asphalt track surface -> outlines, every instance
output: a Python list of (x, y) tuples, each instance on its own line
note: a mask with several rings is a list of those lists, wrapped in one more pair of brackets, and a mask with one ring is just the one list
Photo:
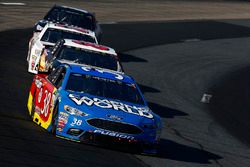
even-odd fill
[[(138, 82), (151, 108), (162, 117), (164, 124), (159, 152), (156, 156), (147, 156), (130, 153), (125, 151), (80, 144), (56, 138), (31, 122), (27, 112), (26, 105), (29, 87), (33, 76), (27, 73), (26, 60), (28, 41), (32, 33), (32, 29), (23, 29), (0, 32), (0, 90), (1, 104), (0, 113), (0, 166), (117, 166), (130, 166), (160, 166), (164, 167), (173, 166), (221, 166), (230, 167), (241, 166), (245, 167), (250, 166), (250, 154), (249, 147), (250, 141), (249, 104), (250, 82), (249, 76), (250, 68), (250, 46), (250, 25), (248, 19), (238, 21), (193, 21), (185, 22), (125, 23), (102, 25), (104, 32), (102, 43), (115, 48), (119, 53), (126, 72), (134, 77)], [(205, 104), (200, 102), (201, 98), (204, 93), (213, 95), (209, 103)]]

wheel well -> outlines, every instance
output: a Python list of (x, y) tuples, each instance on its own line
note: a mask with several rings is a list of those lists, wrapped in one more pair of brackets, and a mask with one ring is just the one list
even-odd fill
[(53, 110), (53, 114), (52, 112), (53, 116), (52, 114), (52, 120), (54, 118), (55, 114), (56, 111), (54, 110), (58, 110), (58, 106), (59, 104), (58, 99), (55, 103)]

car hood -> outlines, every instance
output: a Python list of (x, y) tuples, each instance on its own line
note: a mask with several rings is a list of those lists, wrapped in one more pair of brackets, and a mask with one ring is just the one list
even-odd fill
[(84, 93), (79, 93), (63, 91), (60, 93), (62, 99), (63, 105), (68, 105), (72, 107), (76, 108), (87, 114), (89, 114), (89, 117), (94, 118), (98, 118), (111, 120), (120, 122), (124, 122), (134, 124), (139, 124), (143, 122), (150, 123), (154, 121), (156, 115), (145, 105), (140, 105), (112, 99), (105, 98)]

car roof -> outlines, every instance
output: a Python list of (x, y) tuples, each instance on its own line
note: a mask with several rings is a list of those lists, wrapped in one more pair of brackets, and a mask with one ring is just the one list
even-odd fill
[(63, 24), (49, 22), (48, 24), (47, 22), (47, 27), (49, 28), (53, 28), (62, 30), (74, 32), (87, 35), (91, 36), (95, 38), (95, 33), (93, 31), (86, 29), (74, 26), (71, 26)]
[(82, 9), (72, 7), (61, 5), (55, 5), (54, 8), (60, 8), (72, 10), (84, 13), (94, 15), (92, 13)]
[(110, 54), (116, 56), (117, 56), (117, 54), (114, 49), (107, 46), (96, 44), (84, 41), (69, 39), (64, 39), (64, 45), (71, 46), (78, 48), (81, 48), (87, 50), (94, 51), (102, 53)]
[(123, 72), (119, 72), (111, 70), (95, 67), (87, 65), (82, 65), (71, 63), (66, 63), (68, 64), (63, 64), (69, 69), (71, 73), (75, 73), (80, 74), (89, 75), (97, 77), (109, 79), (123, 82), (132, 84), (136, 84), (135, 83), (134, 79), (129, 76), (125, 75)]

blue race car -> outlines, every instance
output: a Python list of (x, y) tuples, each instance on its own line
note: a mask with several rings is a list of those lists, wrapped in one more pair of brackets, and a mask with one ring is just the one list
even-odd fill
[(104, 69), (87, 66), (72, 64), (62, 64), (49, 75), (43, 74), (39, 74), (35, 75), (31, 87), (28, 100), (28, 110), (34, 122), (51, 132), (57, 136), (79, 142), (93, 143), (95, 144), (108, 142), (117, 143), (135, 144), (141, 147), (144, 153), (156, 153), (156, 146), (160, 138), (161, 124), (160, 117), (151, 111), (148, 107), (139, 88), (132, 78), (121, 73)]

